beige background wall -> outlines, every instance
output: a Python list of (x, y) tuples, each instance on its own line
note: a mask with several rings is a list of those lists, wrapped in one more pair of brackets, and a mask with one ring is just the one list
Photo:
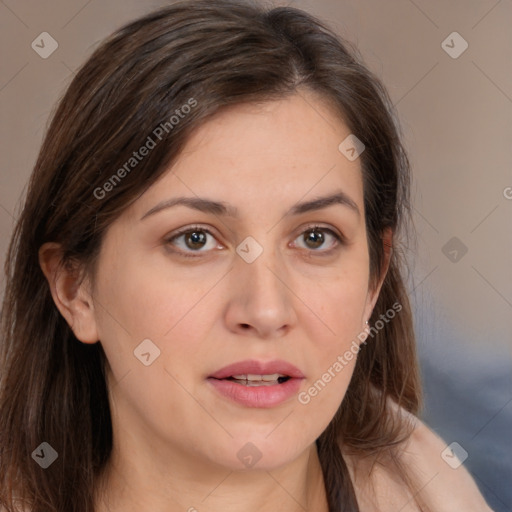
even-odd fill
[[(484, 442), (486, 431), (490, 440), (512, 415), (511, 359), (512, 319), (512, 0), (314, 0), (289, 2), (275, 2), (306, 8), (330, 23), (341, 34), (358, 45), (369, 67), (383, 79), (399, 112), (414, 169), (415, 222), (418, 233), (418, 256), (413, 259), (413, 292), (422, 364), (428, 381), (426, 418), (445, 436), (461, 436), (479, 473), (479, 484), (496, 497), (496, 510), (509, 499), (491, 469), (483, 469), (491, 459)], [(0, 252), (3, 257), (23, 190), (36, 156), (53, 105), (71, 79), (75, 68), (81, 64), (101, 39), (130, 19), (170, 2), (133, 0), (45, 0), (6, 0), (0, 2), (1, 73), (0, 78), (0, 163)], [(58, 43), (58, 48), (48, 59), (42, 59), (30, 46), (40, 32), (48, 32)], [(456, 30), (469, 45), (466, 51), (454, 59), (442, 47), (442, 42)], [(452, 53), (460, 50), (463, 41), (452, 37), (446, 43)], [(459, 261), (462, 246), (444, 246), (456, 236), (468, 251)], [(466, 399), (468, 406), (452, 418), (451, 410)], [(475, 413), (467, 434), (462, 434), (470, 410)], [(510, 447), (507, 452), (492, 455), (511, 461)], [(472, 409), (472, 399), (481, 400), (478, 408)], [(457, 390), (451, 396), (446, 387)], [(510, 464), (499, 472), (510, 470)]]

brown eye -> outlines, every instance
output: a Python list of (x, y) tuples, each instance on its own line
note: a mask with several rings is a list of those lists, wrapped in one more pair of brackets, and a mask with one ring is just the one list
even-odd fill
[(322, 246), (325, 241), (324, 235), (321, 231), (317, 230), (309, 230), (304, 233), (304, 241), (307, 247), (312, 249), (316, 249)]
[(200, 249), (204, 247), (207, 241), (207, 238), (205, 233), (201, 231), (194, 231), (183, 234), (186, 246), (190, 249)]
[(183, 253), (206, 253), (213, 249), (218, 248), (219, 245), (215, 237), (206, 229), (198, 227), (190, 227), (175, 234), (166, 240), (166, 243), (176, 248)]
[(320, 254), (327, 253), (331, 250), (342, 244), (343, 240), (341, 236), (331, 229), (318, 226), (310, 228), (302, 232), (301, 235), (296, 238), (293, 243), (300, 248), (316, 252)]

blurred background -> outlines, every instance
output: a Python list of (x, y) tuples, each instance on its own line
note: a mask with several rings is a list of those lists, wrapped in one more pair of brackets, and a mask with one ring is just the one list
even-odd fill
[[(491, 507), (497, 512), (512, 512), (512, 66), (512, 1), (506, 0), (324, 0), (298, 1), (276, 1), (272, 4), (301, 7), (320, 17), (343, 37), (357, 45), (367, 66), (383, 80), (399, 115), (414, 174), (413, 196), (416, 243), (411, 243), (409, 255), (411, 271), (409, 284), (415, 312), (420, 358), (425, 388), (424, 420), (448, 443), (456, 442), (469, 454), (465, 462)], [(173, 2), (132, 0), (0, 0), (1, 69), (0, 74), (0, 264), (4, 259), (5, 251), (30, 172), (34, 164), (50, 114), (77, 69), (105, 36), (135, 17)]]

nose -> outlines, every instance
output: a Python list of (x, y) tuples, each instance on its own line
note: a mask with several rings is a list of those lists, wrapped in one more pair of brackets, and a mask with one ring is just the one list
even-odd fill
[(295, 325), (297, 319), (293, 303), (294, 296), (293, 289), (287, 281), (287, 275), (277, 258), (265, 252), (250, 264), (238, 257), (234, 264), (235, 268), (230, 272), (229, 297), (225, 312), (225, 322), (229, 330), (238, 334), (257, 337), (263, 339), (270, 339), (282, 337)]

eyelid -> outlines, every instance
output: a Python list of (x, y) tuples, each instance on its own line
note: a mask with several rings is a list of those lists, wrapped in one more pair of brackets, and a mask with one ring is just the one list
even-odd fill
[(211, 228), (199, 225), (193, 224), (195, 225), (190, 225), (179, 228), (166, 236), (164, 240), (169, 241), (179, 236), (186, 233), (196, 231), (202, 231), (210, 234), (213, 236), (215, 236)]
[(342, 241), (345, 241), (346, 239), (345, 235), (338, 229), (331, 225), (325, 225), (320, 223), (316, 223), (312, 222), (314, 223), (309, 223), (301, 226), (296, 230), (296, 234), (294, 240), (299, 235), (307, 231), (318, 230), (328, 231), (338, 238)]

